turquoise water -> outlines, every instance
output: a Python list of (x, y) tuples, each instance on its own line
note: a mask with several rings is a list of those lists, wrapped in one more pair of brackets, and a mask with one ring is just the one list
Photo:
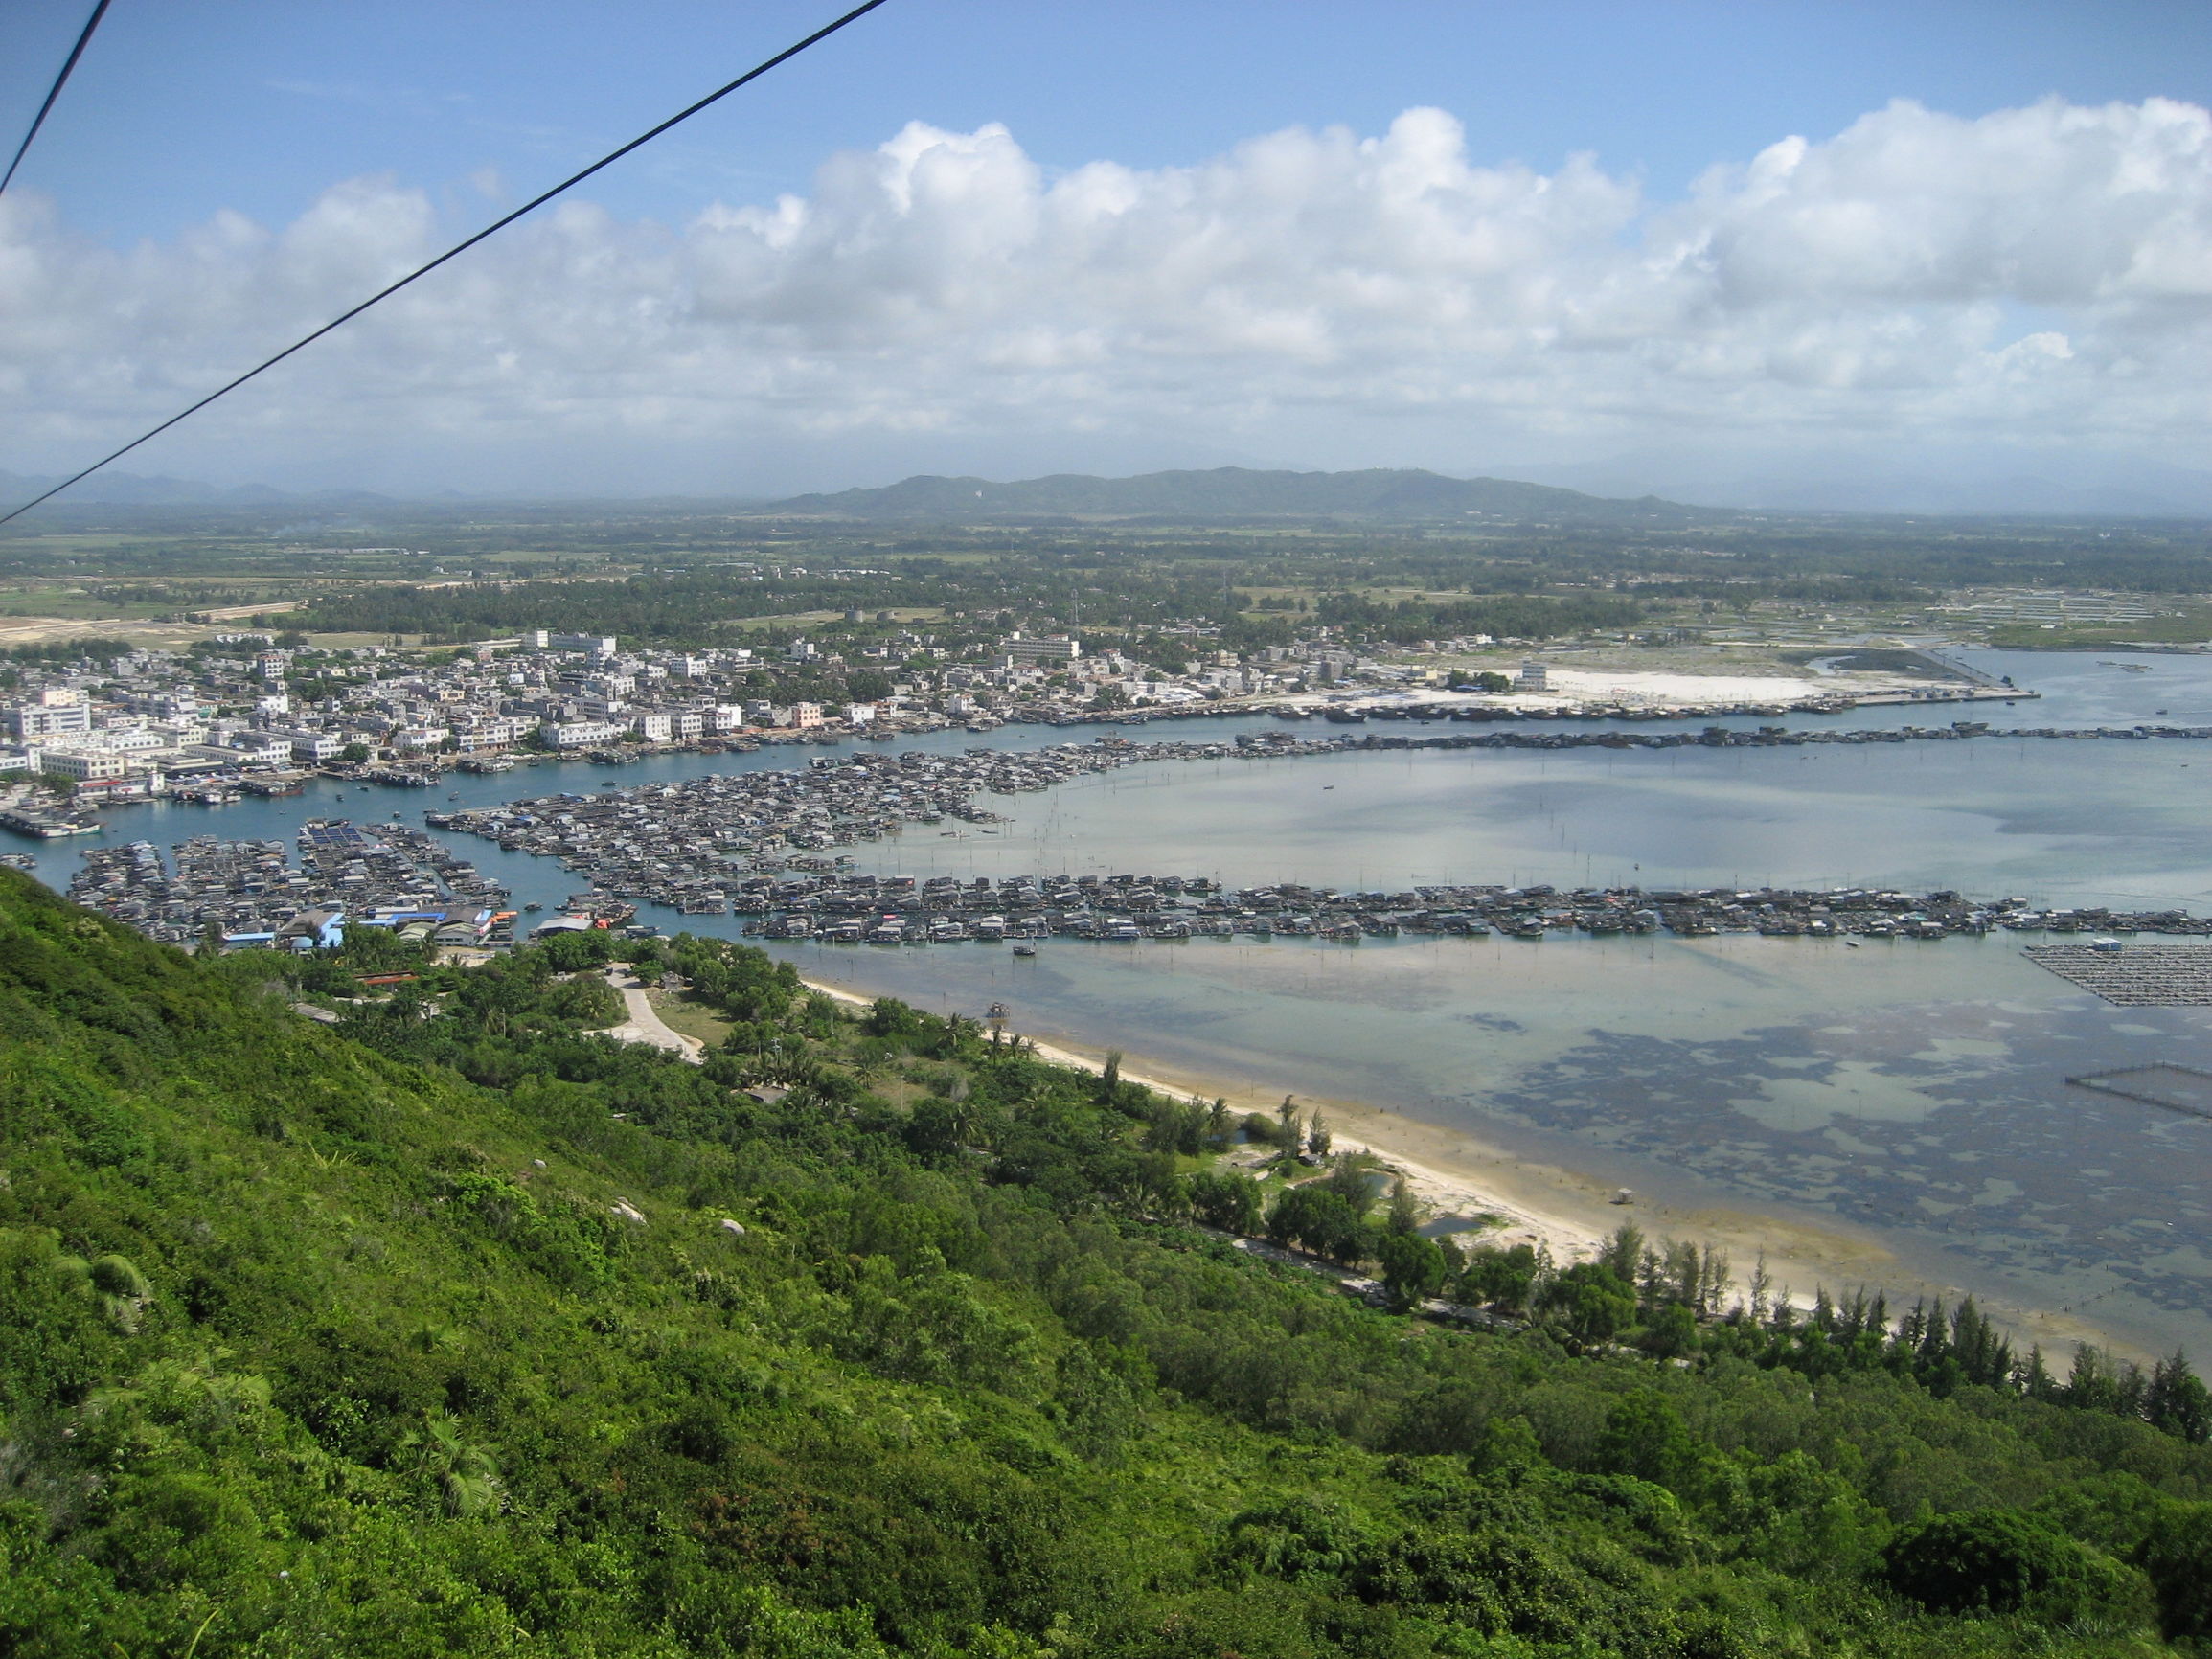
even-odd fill
[[(1288, 940), (1112, 945), (1049, 942), (1034, 962), (982, 945), (891, 950), (775, 946), (822, 977), (946, 1011), (1010, 1003), (1017, 1030), (1122, 1049), (1220, 1084), (1384, 1104), (1689, 1208), (1751, 1208), (1876, 1238), (1914, 1272), (1970, 1285), (2000, 1307), (2075, 1308), (2132, 1344), (2212, 1350), (2212, 1124), (2066, 1086), (2066, 1075), (2159, 1060), (2212, 1065), (2212, 1010), (2113, 1010), (2036, 968), (2005, 935), (1925, 944), (1768, 940), (1372, 941), (1357, 949)], [(862, 854), (886, 872), (976, 875), (1133, 870), (1373, 887), (1441, 881), (1945, 886), (2049, 903), (2178, 904), (2212, 912), (2212, 742), (1987, 740), (1841, 749), (1392, 753), (1259, 762), (1154, 763), (991, 805), (1013, 817), (996, 837), (917, 830)], [(572, 764), (453, 782), (437, 792), (351, 788), (213, 810), (168, 805), (117, 811), (112, 834), (167, 841), (195, 832), (288, 837), (302, 817), (342, 813), (367, 822), (463, 803), (805, 761), (816, 749), (678, 758), (602, 772)], [(1979, 653), (1971, 660), (2045, 693), (2013, 708), (1864, 710), (1822, 723), (1933, 723), (1950, 714), (2024, 724), (2212, 723), (2212, 658)], [(551, 904), (584, 882), (547, 862), (452, 836), (518, 897)], [(1027, 746), (1096, 734), (1014, 729), (905, 741), (899, 747)], [(1129, 737), (1215, 739), (1252, 722), (1168, 722)], [(46, 844), (40, 873), (64, 887), (78, 849)]]

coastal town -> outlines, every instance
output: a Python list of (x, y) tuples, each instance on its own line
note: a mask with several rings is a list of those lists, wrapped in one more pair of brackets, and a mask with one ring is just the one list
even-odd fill
[[(325, 785), (427, 792), (448, 772), (496, 775), (576, 761), (608, 771), (659, 753), (752, 754), (772, 745), (839, 749), (672, 782), (523, 795), (497, 805), (419, 809), (422, 827), (311, 817), (299, 830), (296, 867), (282, 841), (197, 834), (165, 852), (148, 840), (94, 846), (69, 884), (78, 901), (170, 943), (315, 949), (367, 925), (449, 947), (504, 949), (544, 931), (628, 925), (644, 906), (688, 918), (723, 917), (757, 936), (869, 944), (1002, 943), (1029, 952), (1040, 939), (1318, 938), (1343, 943), (1427, 934), (1521, 939), (1647, 934), (1934, 939), (1993, 929), (2192, 934), (2212, 928), (2182, 912), (2040, 911), (2021, 898), (1976, 904), (1951, 893), (1580, 890), (1480, 884), (1372, 894), (1276, 884), (1234, 892), (1196, 875), (928, 880), (867, 872), (868, 848), (920, 830), (980, 839), (1002, 835), (1007, 801), (1135, 764), (1266, 761), (1386, 751), (1659, 750), (2041, 740), (2212, 739), (2212, 727), (2160, 721), (2123, 727), (2032, 726), (1969, 718), (1868, 725), (1784, 719), (1876, 705), (2018, 704), (2036, 694), (1927, 651), (1910, 675), (1703, 676), (1564, 668), (1573, 656), (1529, 648), (1512, 671), (1468, 667), (1467, 651), (1499, 642), (1452, 639), (1359, 655), (1320, 629), (1294, 647), (1197, 650), (1175, 677), (1066, 634), (1009, 634), (955, 651), (904, 628), (845, 655), (801, 636), (774, 650), (626, 648), (616, 636), (535, 633), (452, 648), (315, 645), (303, 635), (213, 632), (190, 647), (17, 662), (0, 771), (0, 829), (50, 840), (110, 828), (103, 809), (163, 798), (216, 807)], [(533, 919), (456, 848), (459, 834), (559, 862), (578, 885), (553, 915)], [(1011, 724), (1123, 727), (1038, 747), (897, 748), (902, 738)], [(1273, 716), (1232, 736), (1144, 741), (1125, 730), (1190, 715)], [(827, 703), (787, 694), (830, 676), (875, 691), (872, 700)]]
[[(171, 795), (211, 804), (295, 789), (309, 775), (425, 788), (449, 768), (499, 772), (523, 760), (584, 760), (603, 766), (672, 750), (747, 751), (768, 744), (829, 744), (966, 727), (1142, 723), (1183, 716), (1271, 713), (1286, 719), (1645, 720), (1840, 712), (1865, 704), (2012, 701), (2031, 695), (1930, 656), (1914, 674), (1772, 677), (1576, 670), (1535, 648), (1510, 670), (1467, 668), (1468, 654), (1498, 646), (1486, 635), (1367, 652), (1320, 627), (1294, 644), (1233, 651), (1192, 623), (1175, 674), (1072, 635), (1021, 633), (948, 648), (931, 634), (900, 628), (845, 650), (802, 634), (776, 648), (627, 648), (614, 636), (537, 632), (443, 649), (316, 645), (305, 634), (210, 631), (179, 650), (145, 646), (73, 657), (65, 647), (8, 668), (0, 784), (13, 779), (0, 824), (26, 833), (66, 833), (88, 825), (90, 807)], [(835, 702), (793, 693), (826, 685), (869, 693)]]

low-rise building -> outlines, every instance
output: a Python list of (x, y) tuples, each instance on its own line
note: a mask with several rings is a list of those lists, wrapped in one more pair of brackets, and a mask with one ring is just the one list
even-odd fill
[(610, 659), (617, 654), (617, 640), (612, 636), (603, 636), (537, 630), (525, 636), (537, 649), (559, 651), (582, 651), (601, 660)]
[(1071, 663), (1081, 659), (1083, 652), (1080, 640), (1064, 635), (1028, 636), (1016, 631), (1002, 642), (1001, 650), (1004, 655), (1020, 663)]
[(9, 708), (6, 717), (9, 735), (20, 742), (87, 733), (92, 729), (92, 713), (85, 693), (73, 688), (47, 688), (36, 698)]
[(37, 752), (38, 769), (80, 784), (118, 780), (127, 776), (129, 763), (122, 754), (104, 750), (43, 745)]
[(555, 749), (589, 748), (614, 742), (624, 735), (626, 728), (603, 721), (579, 720), (544, 724), (537, 729), (546, 745)]
[(351, 741), (344, 733), (301, 731), (289, 734), (289, 752), (294, 761), (309, 763), (321, 763), (339, 759)]

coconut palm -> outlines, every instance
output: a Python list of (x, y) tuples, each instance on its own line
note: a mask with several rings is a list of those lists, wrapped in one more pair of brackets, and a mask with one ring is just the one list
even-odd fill
[(501, 1501), (502, 1489), (496, 1460), (489, 1447), (467, 1442), (460, 1423), (442, 1409), (425, 1410), (422, 1429), (410, 1431), (400, 1439), (400, 1449), (413, 1454), (419, 1468), (436, 1482), (445, 1512), (457, 1518), (494, 1511)]

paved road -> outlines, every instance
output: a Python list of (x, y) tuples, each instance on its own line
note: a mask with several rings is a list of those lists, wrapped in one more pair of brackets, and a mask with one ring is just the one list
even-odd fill
[(610, 966), (606, 971), (607, 983), (621, 993), (629, 1018), (624, 1023), (593, 1034), (608, 1035), (618, 1041), (643, 1043), (667, 1050), (695, 1064), (703, 1062), (704, 1044), (698, 1039), (684, 1034), (668, 1026), (651, 1005), (645, 991), (624, 967)]

